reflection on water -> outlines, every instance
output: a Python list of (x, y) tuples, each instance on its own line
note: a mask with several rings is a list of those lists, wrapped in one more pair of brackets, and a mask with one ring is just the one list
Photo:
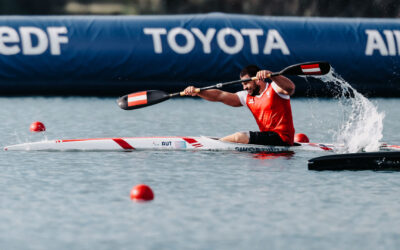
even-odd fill
[(295, 153), (291, 151), (287, 152), (281, 152), (277, 153), (265, 152), (254, 153), (252, 154), (253, 158), (263, 160), (280, 158), (282, 159), (286, 159), (288, 160), (292, 158)]

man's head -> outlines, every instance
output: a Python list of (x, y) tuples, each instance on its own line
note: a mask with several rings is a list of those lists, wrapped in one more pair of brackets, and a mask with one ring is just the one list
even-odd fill
[[(255, 96), (259, 94), (260, 90), (259, 80), (254, 80), (256, 81), (252, 81), (242, 82), (243, 89), (248, 91), (248, 94), (252, 96)], [(254, 65), (250, 65), (246, 67), (242, 69), (242, 70), (240, 73), (240, 78), (243, 79), (254, 77), (255, 77), (258, 71), (260, 71), (260, 69), (258, 66)]]
[(249, 65), (245, 67), (244, 67), (240, 73), (240, 78), (244, 78), (245, 75), (248, 75), (250, 77), (255, 77), (258, 71), (260, 71), (260, 68), (258, 66), (254, 65)]

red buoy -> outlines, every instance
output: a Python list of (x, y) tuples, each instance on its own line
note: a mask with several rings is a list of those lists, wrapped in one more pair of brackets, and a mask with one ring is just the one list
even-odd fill
[(141, 201), (149, 201), (154, 199), (154, 195), (152, 190), (149, 186), (142, 184), (140, 184), (132, 188), (130, 195), (132, 200)]
[(309, 143), (309, 139), (306, 135), (302, 133), (297, 133), (299, 134), (295, 134), (294, 141), (300, 143)]
[(46, 130), (46, 129), (43, 123), (38, 121), (34, 122), (30, 125), (30, 131), (33, 132), (42, 132)]

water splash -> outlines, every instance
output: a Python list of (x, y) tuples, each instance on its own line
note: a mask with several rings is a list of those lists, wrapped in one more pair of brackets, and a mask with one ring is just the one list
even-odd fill
[(379, 150), (380, 142), (383, 136), (383, 120), (385, 115), (384, 112), (378, 112), (377, 107), (369, 100), (357, 91), (347, 82), (343, 79), (332, 69), (331, 70), (328, 75), (317, 77), (329, 85), (330, 89), (336, 92), (335, 96), (338, 100), (343, 112), (342, 123), (333, 138), (336, 143), (344, 145), (343, 149), (339, 150), (340, 153), (353, 153), (363, 151), (370, 152)]

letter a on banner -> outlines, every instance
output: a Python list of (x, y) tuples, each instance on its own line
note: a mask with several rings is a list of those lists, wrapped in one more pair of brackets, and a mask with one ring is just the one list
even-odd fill
[(386, 47), (385, 43), (382, 37), (378, 31), (379, 30), (367, 30), (365, 31), (368, 36), (366, 48), (365, 53), (367, 56), (373, 55), (374, 50), (378, 50), (382, 56), (386, 56), (388, 55), (388, 51)]

